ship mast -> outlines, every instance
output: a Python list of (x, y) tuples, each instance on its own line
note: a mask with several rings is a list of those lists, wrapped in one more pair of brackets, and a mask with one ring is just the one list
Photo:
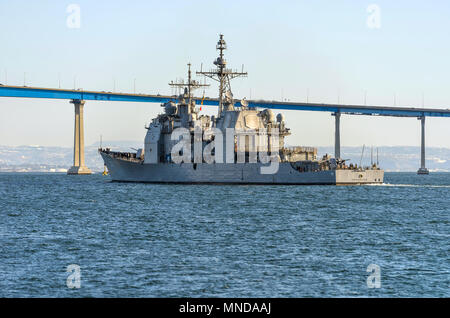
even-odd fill
[(207, 77), (219, 82), (219, 103), (218, 116), (220, 116), (224, 109), (224, 103), (231, 105), (233, 104), (231, 88), (230, 82), (232, 78), (247, 76), (247, 72), (236, 72), (226, 68), (227, 63), (224, 57), (224, 52), (227, 48), (226, 43), (224, 39), (222, 34), (220, 34), (220, 38), (216, 45), (216, 49), (219, 50), (219, 56), (213, 63), (218, 67), (210, 71), (201, 71), (196, 73)]
[(188, 98), (188, 105), (191, 105), (192, 92), (196, 89), (200, 88), (201, 87), (207, 87), (210, 85), (208, 84), (202, 84), (197, 81), (192, 79), (191, 72), (191, 63), (188, 63), (188, 79), (187, 83), (184, 83), (184, 79), (179, 82), (175, 82), (175, 84), (172, 80), (169, 84), (170, 86), (175, 87), (184, 88)]

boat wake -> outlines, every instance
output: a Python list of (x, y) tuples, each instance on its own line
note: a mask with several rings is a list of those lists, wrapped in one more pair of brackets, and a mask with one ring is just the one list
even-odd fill
[(450, 188), (450, 185), (429, 185), (411, 184), (397, 184), (384, 183), (380, 184), (368, 184), (368, 186), (372, 186), (391, 187), (408, 187), (427, 188)]

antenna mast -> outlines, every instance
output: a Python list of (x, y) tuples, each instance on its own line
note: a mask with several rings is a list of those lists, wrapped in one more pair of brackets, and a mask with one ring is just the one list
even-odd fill
[(201, 87), (207, 87), (210, 85), (208, 84), (202, 84), (195, 80), (192, 80), (191, 71), (191, 63), (188, 63), (188, 80), (185, 84), (184, 80), (176, 81), (175, 83), (172, 81), (168, 84), (172, 87), (178, 88), (185, 89), (184, 93), (187, 93), (188, 101), (189, 106), (191, 104), (192, 92), (196, 89), (200, 88)]
[(378, 147), (377, 148), (377, 166), (379, 166), (379, 160)]
[(364, 153), (365, 148), (365, 144), (364, 143), (362, 150), (362, 152), (360, 162), (360, 169), (362, 165), (362, 161)]
[(371, 148), (371, 168), (373, 165), (373, 145)]
[(218, 67), (210, 71), (204, 71), (196, 72), (197, 74), (205, 76), (219, 82), (219, 105), (218, 116), (220, 116), (224, 109), (224, 104), (233, 105), (230, 80), (239, 77), (243, 77), (247, 76), (247, 72), (241, 71), (242, 72), (233, 71), (225, 67), (227, 63), (224, 57), (224, 50), (226, 50), (227, 46), (222, 34), (220, 34), (220, 38), (216, 45), (216, 49), (219, 50), (219, 56), (213, 63)]

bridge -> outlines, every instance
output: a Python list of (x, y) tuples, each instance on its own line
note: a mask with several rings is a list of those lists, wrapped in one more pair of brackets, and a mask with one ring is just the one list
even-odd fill
[[(176, 100), (177, 96), (137, 94), (129, 94), (106, 92), (46, 88), (19, 86), (9, 86), (0, 84), (0, 97), (30, 98), (59, 99), (69, 100), (73, 104), (75, 109), (74, 138), (74, 153), (73, 166), (68, 170), (68, 174), (91, 174), (90, 170), (85, 166), (84, 155), (84, 117), (83, 112), (85, 101), (89, 100), (100, 101), (140, 102), (155, 103), (163, 103)], [(330, 112), (335, 118), (335, 157), (340, 159), (340, 119), (342, 114), (351, 115), (359, 115), (405, 117), (415, 117), (421, 120), (421, 165), (418, 171), (419, 174), (428, 174), (428, 170), (425, 165), (425, 117), (450, 117), (450, 109), (441, 109), (398, 107), (372, 106), (330, 104), (295, 102), (268, 101), (266, 100), (247, 100), (248, 106), (253, 107), (288, 110)], [(219, 102), (218, 99), (205, 97), (203, 101), (203, 105), (218, 106)], [(200, 104), (202, 101), (202, 97), (194, 97), (196, 103)], [(240, 102), (236, 102), (236, 106), (241, 106)]]

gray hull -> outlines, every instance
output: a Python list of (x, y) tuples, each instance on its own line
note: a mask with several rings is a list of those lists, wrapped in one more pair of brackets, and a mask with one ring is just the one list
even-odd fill
[(159, 183), (202, 183), (225, 184), (310, 184), (325, 185), (374, 184), (383, 182), (384, 173), (383, 170), (365, 170), (361, 171), (351, 170), (331, 170), (312, 172), (299, 172), (293, 168), (290, 163), (280, 163), (278, 172), (274, 174), (261, 174), (260, 171), (261, 164), (257, 163), (217, 164), (208, 164), (204, 163), (200, 164), (185, 163), (179, 164), (169, 163), (147, 164), (112, 157), (111, 155), (101, 152), (101, 154), (113, 181), (132, 182)]

